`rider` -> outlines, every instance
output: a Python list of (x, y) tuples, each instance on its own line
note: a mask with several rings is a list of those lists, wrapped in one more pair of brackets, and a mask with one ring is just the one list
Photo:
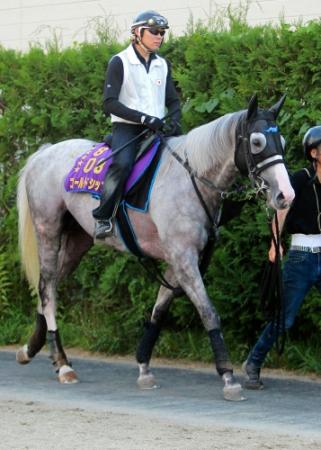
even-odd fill
[[(295, 193), (295, 199), (289, 209), (277, 211), (280, 233), (284, 227), (291, 236), (291, 244), (283, 270), (283, 292), (285, 308), (285, 329), (289, 329), (293, 324), (300, 307), (309, 290), (315, 285), (321, 293), (321, 274), (319, 261), (321, 256), (321, 140), (321, 126), (315, 126), (308, 130), (303, 139), (303, 147), (306, 158), (312, 163), (310, 167), (302, 169), (294, 173), (291, 180)], [(265, 328), (251, 351), (244, 365), (247, 376), (245, 386), (249, 389), (263, 389), (263, 384), (260, 378), (260, 369), (268, 353), (276, 340), (278, 332), (272, 321)], [(269, 258), (271, 262), (275, 261), (276, 251), (273, 240), (269, 252)], [(275, 233), (276, 225), (274, 221), (273, 228)], [(279, 254), (283, 254), (282, 247)]]
[(131, 26), (131, 37), (132, 43), (124, 50), (116, 55), (109, 61), (104, 88), (104, 111), (106, 115), (111, 115), (112, 125), (112, 146), (114, 150), (128, 143), (122, 151), (115, 155), (104, 182), (105, 187), (100, 202), (100, 206), (93, 210), (93, 216), (96, 220), (95, 238), (102, 239), (113, 235), (114, 229), (114, 221), (118, 206), (122, 196), (124, 184), (134, 163), (139, 147), (140, 138), (131, 143), (129, 142), (147, 128), (155, 132), (164, 130), (165, 121), (161, 119), (165, 116), (166, 107), (171, 118), (170, 122), (166, 127), (166, 135), (180, 135), (180, 120), (181, 116), (179, 99), (171, 75), (171, 69), (167, 61), (156, 53), (162, 44), (166, 30), (169, 28), (167, 19), (155, 11), (148, 10), (141, 13), (135, 18)]

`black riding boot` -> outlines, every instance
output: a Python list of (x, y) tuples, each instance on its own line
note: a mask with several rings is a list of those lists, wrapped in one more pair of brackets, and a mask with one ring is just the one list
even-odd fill
[(113, 235), (115, 218), (119, 204), (121, 200), (125, 183), (134, 163), (139, 146), (140, 139), (131, 143), (130, 141), (135, 137), (145, 128), (143, 126), (115, 122), (113, 126), (112, 146), (114, 151), (128, 143), (120, 152), (115, 154), (112, 158), (112, 163), (109, 168), (104, 183), (104, 189), (99, 206), (93, 210), (93, 216), (96, 220), (95, 239), (104, 239)]

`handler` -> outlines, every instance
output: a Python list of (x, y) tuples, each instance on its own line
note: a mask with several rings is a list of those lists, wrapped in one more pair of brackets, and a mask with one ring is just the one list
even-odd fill
[[(295, 198), (290, 208), (286, 210), (278, 210), (277, 215), (280, 233), (284, 227), (291, 236), (291, 244), (283, 270), (283, 292), (285, 308), (285, 330), (291, 328), (302, 303), (309, 290), (314, 286), (321, 292), (321, 191), (321, 126), (316, 126), (309, 129), (303, 139), (303, 147), (306, 158), (312, 163), (310, 167), (302, 169), (294, 173), (291, 180), (295, 193)], [(244, 365), (247, 376), (245, 387), (249, 389), (260, 389), (264, 388), (260, 375), (260, 369), (266, 357), (276, 340), (278, 332), (275, 325), (271, 321), (265, 328), (250, 353)], [(276, 250), (273, 241), (269, 253), (269, 260), (274, 263)], [(272, 227), (275, 234), (275, 221)], [(282, 254), (282, 247), (279, 252)]]
[[(179, 99), (171, 75), (171, 70), (167, 61), (156, 53), (163, 43), (165, 32), (169, 28), (167, 19), (155, 11), (146, 11), (139, 14), (134, 20), (131, 26), (131, 36), (132, 44), (109, 61), (104, 88), (104, 111), (106, 115), (111, 115), (112, 125), (112, 146), (114, 150), (122, 146), (137, 136), (147, 127), (154, 131), (162, 131), (165, 125), (162, 119), (165, 115), (165, 107), (171, 115), (171, 120), (166, 135), (180, 135), (180, 120), (181, 116)], [(101, 198), (100, 206), (93, 210), (93, 216), (96, 220), (95, 239), (104, 239), (114, 234), (114, 221), (119, 203), (121, 199), (125, 182), (132, 168), (139, 148), (140, 138), (125, 146), (124, 150), (115, 155), (104, 182), (104, 191)]]

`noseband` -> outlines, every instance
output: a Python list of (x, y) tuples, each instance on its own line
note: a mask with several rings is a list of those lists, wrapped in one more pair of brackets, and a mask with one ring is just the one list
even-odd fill
[[(280, 136), (277, 127), (274, 122), (274, 118), (272, 112), (260, 110), (255, 118), (256, 119), (246, 120), (246, 113), (242, 114), (239, 119), (236, 130), (235, 164), (242, 175), (248, 176), (253, 184), (258, 184), (258, 181), (262, 181), (260, 173), (267, 168), (280, 163), (284, 164), (282, 144), (280, 148)], [(266, 138), (266, 147), (259, 154), (253, 154), (251, 150), (250, 137), (254, 132), (263, 134)], [(254, 130), (254, 124), (259, 121), (262, 121), (268, 125), (259, 130)]]

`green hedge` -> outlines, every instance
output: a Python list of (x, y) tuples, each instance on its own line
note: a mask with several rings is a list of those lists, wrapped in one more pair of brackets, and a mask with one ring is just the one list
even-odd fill
[[(5, 112), (0, 121), (0, 183), (1, 189), (0, 218), (0, 343), (18, 342), (26, 337), (32, 327), (31, 315), (36, 303), (20, 273), (17, 245), (17, 216), (15, 204), (17, 174), (27, 158), (41, 143), (54, 142), (73, 137), (85, 137), (100, 140), (111, 125), (102, 112), (102, 90), (107, 60), (125, 46), (110, 39), (106, 42), (79, 45), (65, 50), (33, 48), (26, 54), (0, 48), (0, 99), (5, 105)], [(269, 25), (251, 28), (242, 20), (231, 17), (229, 27), (212, 31), (202, 26), (178, 38), (171, 37), (161, 51), (171, 61), (184, 112), (183, 126), (186, 131), (228, 112), (245, 108), (249, 97), (257, 91), (262, 107), (270, 107), (285, 91), (288, 98), (278, 121), (287, 142), (287, 156), (289, 167), (294, 169), (304, 164), (301, 143), (303, 134), (309, 126), (320, 123), (321, 90), (320, 85), (321, 21), (294, 27), (281, 22), (277, 28)], [(158, 289), (157, 283), (150, 280), (133, 257), (96, 246), (83, 260), (79, 268), (59, 289), (59, 321), (65, 343), (110, 353), (134, 352), (143, 321), (149, 317)], [(269, 243), (269, 230), (264, 205), (247, 204), (240, 217), (221, 230), (221, 237), (206, 277), (208, 291), (222, 318), (223, 328), (234, 361), (241, 361), (254, 341), (263, 323), (258, 296), (261, 273)], [(174, 301), (163, 335), (156, 349), (159, 355), (209, 360), (211, 356), (206, 334), (194, 309), (185, 297)], [(316, 339), (321, 331), (319, 295), (313, 292), (305, 303), (296, 327), (291, 333), (282, 363), (291, 366), (320, 370), (313, 357)], [(272, 354), (269, 362), (274, 364), (276, 356)]]

